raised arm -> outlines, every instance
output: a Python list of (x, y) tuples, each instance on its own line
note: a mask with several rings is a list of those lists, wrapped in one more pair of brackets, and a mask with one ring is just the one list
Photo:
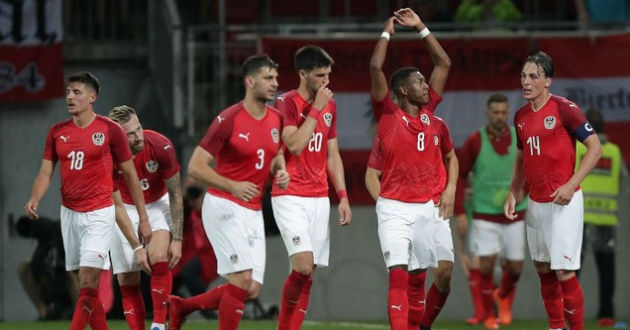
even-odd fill
[(447, 80), (451, 65), (451, 60), (439, 43), (433, 34), (431, 34), (426, 26), (414, 11), (409, 8), (405, 8), (396, 11), (394, 15), (396, 19), (396, 23), (410, 28), (414, 28), (421, 36), (425, 43), (430, 57), (434, 65), (429, 82), (429, 85), (440, 95), (442, 95)]
[(43, 159), (37, 176), (34, 182), (30, 199), (25, 205), (24, 209), (27, 216), (31, 219), (38, 219), (39, 217), (37, 211), (39, 202), (49, 187), (51, 178), (53, 174), (55, 164), (51, 160)]
[(339, 225), (344, 226), (350, 224), (352, 219), (352, 215), (346, 190), (343, 163), (339, 151), (337, 138), (328, 139), (327, 146), (328, 150), (327, 159), (327, 173), (339, 197), (339, 204), (338, 208), (339, 216)]
[(389, 38), (395, 34), (394, 25), (394, 17), (391, 17), (386, 21), (383, 34), (379, 38), (373, 51), (370, 63), (371, 91), (371, 96), (373, 100), (378, 101), (384, 99), (388, 91), (388, 85), (387, 80), (383, 71), (383, 66), (386, 56)]
[[(317, 125), (320, 111), (324, 109), (333, 95), (332, 91), (328, 87), (327, 89), (328, 81), (318, 89), (318, 90), (307, 117), (303, 123), (298, 127), (290, 124), (285, 126), (282, 131), (282, 140), (291, 154), (299, 155), (307, 145)], [(283, 101), (278, 100), (276, 103), (278, 109), (285, 113), (289, 111), (293, 112), (294, 117), (299, 115), (293, 103), (287, 104)]]

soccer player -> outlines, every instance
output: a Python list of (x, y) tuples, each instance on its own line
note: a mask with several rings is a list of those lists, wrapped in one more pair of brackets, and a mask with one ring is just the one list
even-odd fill
[(304, 46), (295, 53), (295, 68), (300, 78), (300, 83), (297, 89), (288, 92), (277, 98), (274, 106), (283, 114), (284, 122), (282, 139), (289, 152), (286, 156), (287, 170), (291, 177), (291, 184), (286, 190), (274, 185), (272, 192), (272, 203), (274, 216), (290, 258), (292, 271), (284, 283), (280, 312), (278, 320), (278, 329), (299, 329), (306, 314), (315, 267), (328, 265), (330, 243), (329, 238), (329, 225), (330, 203), (328, 197), (328, 178), (329, 176), (340, 200), (338, 208), (339, 219), (338, 224), (344, 226), (350, 224), (352, 216), (346, 191), (342, 160), (339, 153), (337, 134), (337, 112), (332, 93), (328, 87), (333, 60), (322, 48), (315, 46)]
[[(181, 256), (181, 247), (183, 224), (183, 206), (180, 179), (180, 166), (172, 142), (161, 134), (152, 130), (144, 130), (134, 109), (125, 105), (113, 108), (108, 114), (109, 118), (121, 125), (126, 134), (129, 145), (134, 156), (133, 161), (143, 190), (149, 221), (152, 238), (148, 245), (148, 251), (151, 268), (151, 291), (153, 314), (152, 330), (164, 330), (167, 313), (166, 303), (172, 287), (171, 269), (178, 263)], [(134, 262), (134, 251), (126, 241), (122, 232), (118, 230), (112, 249), (112, 265), (120, 287), (125, 317), (131, 329), (144, 329), (145, 309), (140, 287), (140, 265)], [(132, 220), (134, 228), (139, 227), (139, 219), (134, 209), (133, 202), (128, 189), (119, 175), (117, 182), (127, 212)]]
[[(446, 123), (439, 117), (433, 116), (433, 122), (436, 127), (437, 135), (434, 135), (434, 139), (440, 147), (441, 155), (446, 162), (448, 170), (443, 166), (440, 167), (440, 172), (448, 171), (448, 185), (444, 174), (440, 174), (441, 182), (433, 198), (436, 207), (434, 216), (435, 226), (434, 238), (438, 265), (434, 272), (435, 286), (440, 292), (450, 292), (450, 281), (454, 262), (453, 243), (450, 227), (450, 222), (449, 218), (452, 212), (455, 196), (455, 188), (458, 175), (458, 163), (455, 154), (451, 137)], [(425, 327), (430, 327), (437, 315), (437, 309), (425, 312), (425, 289), (426, 269), (420, 269), (416, 258), (413, 256), (409, 265), (408, 296), (409, 306), (408, 329), (418, 329), (421, 324)], [(380, 179), (382, 172), (382, 160), (378, 137), (375, 137), (368, 163), (365, 180), (366, 187), (376, 201), (380, 193)]]
[[(103, 308), (97, 297), (98, 280), (102, 269), (109, 269), (109, 254), (111, 241), (114, 236), (115, 210), (112, 199), (113, 185), (112, 175), (114, 163), (119, 167), (129, 188), (141, 221), (148, 221), (142, 192), (132, 160), (132, 156), (123, 131), (120, 126), (106, 117), (96, 114), (93, 109), (93, 103), (97, 100), (99, 92), (99, 81), (90, 73), (84, 72), (69, 77), (66, 87), (66, 101), (71, 118), (52, 126), (48, 134), (42, 163), (29, 200), (25, 206), (26, 214), (32, 219), (38, 219), (38, 205), (49, 186), (55, 164), (59, 160), (60, 164), (62, 204), (60, 214), (63, 241), (66, 257), (66, 270), (72, 271), (78, 270), (80, 291), (70, 329), (84, 329), (88, 323), (94, 329), (108, 329)], [(151, 234), (145, 231), (140, 233), (141, 241), (148, 242)]]
[[(409, 277), (407, 272), (412, 248), (422, 270), (437, 265), (434, 239), (435, 223), (433, 198), (440, 184), (439, 169), (441, 160), (439, 147), (434, 145), (435, 128), (431, 124), (431, 117), (440, 99), (450, 68), (450, 59), (425, 25), (410, 8), (397, 10), (393, 17), (387, 20), (384, 31), (374, 49), (370, 63), (371, 95), (376, 118), (378, 122), (377, 131), (383, 159), (381, 189), (376, 208), (378, 219), (378, 233), (386, 265), (389, 271), (388, 313), (391, 329), (407, 329), (409, 305), (407, 291)], [(435, 66), (428, 84), (417, 68), (407, 67), (397, 70), (391, 78), (391, 91), (396, 97), (398, 104), (394, 103), (382, 68), (385, 58), (389, 39), (394, 33), (394, 22), (418, 30), (421, 38), (425, 41), (430, 56)], [(442, 292), (433, 285), (427, 297), (427, 310), (441, 309), (449, 292)]]
[[(583, 296), (581, 287), (574, 272), (579, 269), (583, 228), (583, 197), (579, 185), (587, 174), (596, 164), (602, 153), (601, 144), (591, 125), (587, 122), (578, 106), (565, 98), (551, 94), (549, 90), (554, 72), (553, 60), (545, 52), (539, 52), (526, 58), (521, 73), (522, 95), (529, 102), (515, 113), (514, 122), (517, 128), (517, 152), (511, 186), (504, 207), (504, 214), (511, 220), (517, 219), (517, 202), (524, 198), (523, 184), (529, 193), (526, 220), (526, 234), (532, 260), (540, 278), (543, 301), (548, 315), (550, 329), (564, 328), (566, 316), (571, 330), (583, 330)], [(574, 171), (576, 159), (575, 146), (576, 138), (588, 148), (578, 168)]]
[[(516, 132), (514, 127), (507, 124), (509, 113), (508, 98), (502, 94), (493, 94), (488, 97), (486, 112), (488, 124), (469, 136), (462, 148), (460, 160), (461, 168), (459, 175), (456, 204), (457, 221), (468, 221), (464, 205), (466, 183), (469, 173), (473, 175), (472, 203), (473, 217), (470, 239), (475, 253), (479, 258), (480, 284), (483, 312), (479, 319), (469, 320), (470, 324), (483, 322), (487, 329), (497, 329), (499, 324), (509, 325), (512, 319), (511, 306), (515, 292), (515, 286), (520, 276), (523, 264), (525, 244), (524, 225), (523, 221), (527, 204), (525, 200), (516, 206), (517, 222), (504, 217), (502, 206), (512, 178), (513, 164), (516, 154)], [(505, 259), (506, 267), (503, 273), (500, 287), (494, 290), (493, 275), (495, 263), (499, 254)], [(493, 311), (496, 299), (498, 308), (498, 324)]]
[[(171, 296), (169, 308), (170, 329), (179, 329), (184, 317), (192, 311), (200, 309), (219, 309), (219, 329), (236, 329), (242, 316), (245, 299), (257, 296), (263, 281), (265, 262), (265, 237), (262, 213), (261, 194), (265, 189), (270, 173), (275, 176), (275, 183), (285, 189), (290, 181), (286, 170), (280, 142), (280, 131), (282, 127), (282, 118), (279, 112), (265, 103), (273, 99), (278, 86), (277, 77), (277, 64), (267, 56), (251, 56), (244, 62), (242, 70), (246, 92), (243, 100), (221, 112), (214, 120), (199, 145), (194, 151), (188, 166), (189, 175), (202, 184), (210, 186), (203, 201), (202, 214), (204, 228), (216, 254), (219, 274), (227, 278), (228, 283), (217, 287), (210, 291), (187, 299)], [(214, 169), (209, 165), (214, 159), (217, 164)]]

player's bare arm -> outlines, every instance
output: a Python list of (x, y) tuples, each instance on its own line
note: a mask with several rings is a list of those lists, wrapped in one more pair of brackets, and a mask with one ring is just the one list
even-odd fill
[[(337, 138), (328, 139), (327, 145), (328, 149), (327, 160), (327, 170), (328, 176), (337, 192), (343, 191), (345, 193), (346, 189), (343, 164), (339, 152), (338, 142)], [(352, 214), (347, 196), (340, 196), (339, 207), (338, 205), (339, 217), (339, 225), (344, 226), (349, 225), (352, 219)]]
[(587, 150), (578, 168), (568, 182), (556, 189), (550, 197), (554, 197), (553, 203), (563, 205), (567, 205), (571, 200), (577, 186), (583, 181), (586, 176), (596, 165), (602, 154), (601, 144), (599, 138), (596, 134), (593, 134), (584, 140), (583, 144), (586, 146)]
[(523, 164), (523, 155), (521, 149), (517, 149), (517, 152), (514, 163), (514, 167), (512, 180), (509, 192), (504, 205), (504, 214), (508, 219), (513, 220), (517, 219), (517, 214), (515, 210), (516, 203), (523, 199), (523, 185), (524, 181)]
[[(309, 115), (299, 128), (295, 126), (284, 126), (282, 133), (282, 139), (290, 153), (298, 156), (307, 145), (317, 125), (317, 120)], [(326, 81), (318, 90), (310, 107), (316, 111), (320, 111), (324, 109), (333, 96), (332, 91), (326, 86), (330, 83)]]
[(382, 36), (386, 33), (391, 37), (395, 34), (394, 25), (394, 17), (391, 17), (386, 21), (383, 34), (379, 39), (373, 51), (370, 63), (371, 91), (371, 96), (373, 100), (378, 101), (382, 100), (387, 95), (388, 89), (388, 85), (387, 80), (383, 71), (383, 65), (385, 60), (389, 41), (389, 37)]
[(283, 149), (279, 149), (277, 154), (272, 160), (270, 168), (271, 169), (271, 173), (274, 177), (275, 181), (279, 188), (284, 189), (288, 187), (290, 180), (290, 176), (286, 169), (286, 164), (282, 150)]
[(147, 252), (143, 245), (134, 231), (131, 221), (125, 208), (119, 191), (116, 191), (111, 195), (114, 202), (115, 210), (115, 218), (118, 226), (133, 250), (137, 261), (142, 268), (147, 274), (151, 274), (151, 270)]
[(247, 181), (233, 181), (217, 173), (210, 165), (215, 158), (206, 150), (198, 146), (194, 151), (188, 166), (188, 173), (191, 178), (202, 184), (206, 185), (229, 192), (237, 198), (243, 201), (247, 202), (256, 196), (260, 194), (260, 192), (255, 184)]
[(365, 179), (365, 183), (366, 187), (372, 198), (376, 201), (380, 194), (380, 178), (382, 174), (382, 171), (373, 168), (368, 166), (366, 170)]
[(124, 178), (139, 216), (139, 221), (138, 234), (142, 243), (147, 245), (150, 241), (152, 232), (149, 222), (144, 200), (144, 196), (140, 186), (139, 181), (133, 160), (131, 159), (118, 164), (119, 168), (123, 173)]
[(47, 159), (43, 159), (37, 176), (34, 182), (31, 196), (29, 200), (25, 205), (24, 209), (26, 214), (29, 218), (34, 220), (39, 218), (37, 211), (39, 202), (49, 187), (51, 178), (52, 177), (55, 165), (52, 161)]
[[(429, 34), (423, 38), (434, 66), (429, 82), (429, 85), (440, 95), (442, 95), (449, 73), (451, 65), (451, 60), (439, 43), (433, 34)], [(417, 33), (422, 31), (427, 27), (414, 11), (408, 8), (404, 8), (396, 11), (394, 15), (396, 19), (396, 23), (407, 27), (416, 29)]]
[(172, 222), (171, 235), (172, 235), (171, 242), (169, 246), (169, 267), (172, 269), (178, 264), (181, 258), (182, 254), (181, 250), (182, 246), (183, 228), (183, 196), (181, 186), (180, 173), (179, 172), (164, 181), (169, 195), (169, 201), (171, 218)]
[(454, 149), (447, 153), (444, 157), (448, 166), (446, 166), (448, 175), (447, 184), (443, 193), (440, 198), (439, 206), (440, 216), (445, 219), (450, 218), (453, 212), (455, 197), (456, 188), (459, 172), (459, 166), (457, 158)]

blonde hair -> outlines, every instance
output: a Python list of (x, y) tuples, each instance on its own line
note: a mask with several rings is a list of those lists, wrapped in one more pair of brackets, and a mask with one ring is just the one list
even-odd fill
[(120, 124), (126, 123), (126, 122), (130, 120), (131, 116), (136, 114), (135, 110), (131, 107), (126, 105), (121, 105), (115, 107), (109, 112), (108, 117), (114, 121)]

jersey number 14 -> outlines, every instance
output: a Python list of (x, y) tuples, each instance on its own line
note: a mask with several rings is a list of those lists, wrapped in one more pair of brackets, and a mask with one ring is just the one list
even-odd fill
[(527, 140), (527, 144), (529, 145), (530, 149), (530, 155), (533, 156), (535, 151), (536, 153), (536, 155), (540, 156), (540, 141), (538, 136), (529, 136)]

